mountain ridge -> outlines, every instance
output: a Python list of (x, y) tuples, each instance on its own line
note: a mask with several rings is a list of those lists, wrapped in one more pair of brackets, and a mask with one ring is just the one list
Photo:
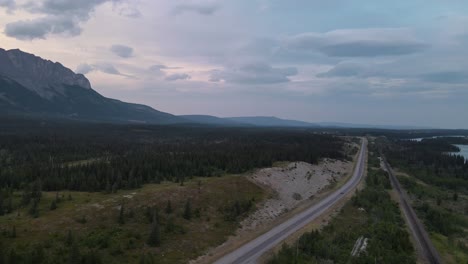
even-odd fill
[(170, 124), (187, 122), (186, 120), (168, 113), (162, 112), (145, 105), (129, 103), (105, 97), (93, 90), (89, 81), (84, 75), (75, 73), (58, 62), (53, 62), (17, 49), (11, 50), (0, 49), (0, 108), (3, 113), (22, 115), (34, 115), (60, 117), (74, 119), (109, 122)]

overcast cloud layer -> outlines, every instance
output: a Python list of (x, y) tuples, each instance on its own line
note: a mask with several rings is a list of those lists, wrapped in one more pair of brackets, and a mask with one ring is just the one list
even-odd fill
[(319, 1), (299, 0), (291, 1), (269, 0), (171, 0), (37, 0), (0, 0), (0, 48), (10, 49), (17, 48), (61, 63), (89, 78), (94, 88), (106, 96), (149, 105), (157, 109), (177, 114), (209, 114), (221, 116), (268, 115), (312, 121), (327, 121), (460, 128), (468, 128), (468, 3), (462, 0), (441, 1), (435, 0), (394, 1), (390, 2), (369, 0), (355, 1), (341, 0)]

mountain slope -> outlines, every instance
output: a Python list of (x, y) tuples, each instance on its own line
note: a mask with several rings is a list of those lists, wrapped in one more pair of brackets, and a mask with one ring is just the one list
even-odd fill
[(255, 116), (257, 117), (233, 117), (227, 118), (225, 119), (241, 123), (262, 127), (318, 127), (318, 125), (316, 124), (300, 121), (294, 120), (282, 119), (275, 117), (259, 116)]
[(252, 126), (249, 124), (243, 123), (232, 120), (227, 119), (214, 116), (206, 115), (181, 115), (178, 117), (181, 117), (191, 122), (195, 123), (208, 125), (223, 126)]
[(54, 63), (33, 55), (16, 50), (6, 51), (0, 48), (0, 109), (2, 113), (11, 114), (34, 115), (49, 116), (73, 119), (112, 122), (138, 122), (164, 124), (183, 123), (187, 121), (182, 118), (159, 111), (147, 106), (122, 102), (117, 100), (104, 97), (92, 89), (88, 80), (82, 74), (77, 74), (58, 63)]

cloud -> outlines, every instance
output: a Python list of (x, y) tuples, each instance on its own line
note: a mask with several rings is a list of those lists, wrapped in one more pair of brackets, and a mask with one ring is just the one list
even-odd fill
[(129, 58), (133, 56), (133, 52), (134, 52), (133, 48), (128, 46), (122, 45), (112, 45), (110, 49), (112, 53), (113, 52), (116, 55), (123, 58)]
[(324, 33), (305, 33), (289, 37), (284, 40), (282, 48), (293, 51), (310, 52), (319, 52), (330, 57), (369, 57), (386, 56), (405, 55), (420, 52), (427, 48), (428, 45), (415, 38), (410, 30), (402, 28), (377, 28), (375, 29), (344, 29), (331, 31)]
[(210, 77), (210, 81), (215, 82), (223, 81), (231, 83), (246, 84), (269, 84), (290, 82), (290, 79), (287, 77), (293, 76), (298, 74), (298, 69), (293, 67), (281, 68), (274, 68), (268, 64), (262, 63), (254, 63), (252, 64), (246, 64), (239, 67), (230, 67), (223, 70), (216, 70), (212, 71)]
[(468, 84), (468, 72), (464, 71), (443, 71), (441, 72), (436, 72), (425, 74), (424, 73), (421, 77), (423, 81), (438, 83), (455, 84), (464, 84), (462, 83)]
[(86, 74), (87, 74), (94, 71), (99, 71), (108, 74), (113, 75), (117, 75), (126, 77), (131, 78), (136, 78), (133, 76), (121, 73), (115, 66), (109, 63), (105, 63), (89, 64), (84, 63), (79, 65), (76, 70), (77, 73)]
[(142, 16), (141, 11), (140, 13), (139, 9), (127, 2), (122, 4), (117, 8), (114, 8), (117, 10), (118, 14), (125, 17), (134, 18), (138, 18)]
[(160, 70), (173, 69), (181, 69), (181, 67), (172, 67), (161, 64), (155, 64), (157, 65), (153, 65), (148, 68), (152, 71)]
[(334, 77), (351, 77), (358, 76), (362, 75), (365, 70), (362, 66), (362, 65), (355, 63), (340, 63), (328, 71), (326, 72), (317, 74), (317, 77), (327, 77), (325, 78)]
[(202, 15), (212, 15), (217, 12), (220, 8), (219, 4), (211, 2), (212, 3), (190, 3), (180, 4), (176, 6), (173, 10), (173, 14), (177, 15), (182, 14), (188, 12), (196, 13)]
[(15, 0), (0, 0), (0, 7), (8, 8), (6, 9), (9, 11), (10, 11), (14, 9), (15, 9), (16, 5)]
[(75, 72), (78, 73), (80, 73), (85, 75), (95, 70), (95, 68), (91, 65), (84, 63), (85, 64), (80, 64), (77, 68)]
[[(124, 3), (124, 0), (84, 0), (80, 1), (72, 0), (45, 0), (43, 1), (30, 1), (20, 7), (31, 14), (39, 14), (44, 16), (35, 19), (15, 21), (10, 23), (5, 26), (5, 31), (6, 35), (22, 40), (44, 39), (49, 35), (77, 36), (82, 32), (81, 24), (88, 21), (98, 5), (106, 3), (113, 3), (117, 5)], [(128, 16), (137, 16), (136, 9), (129, 6), (119, 10), (119, 13)], [(14, 6), (14, 1), (8, 0), (0, 0), (0, 5), (9, 7)]]
[(165, 80), (170, 81), (184, 80), (188, 80), (191, 79), (191, 76), (187, 74), (183, 73), (177, 73), (175, 74), (167, 75), (165, 79)]
[(77, 23), (71, 18), (63, 17), (49, 16), (51, 17), (46, 17), (29, 20), (24, 20), (10, 23), (5, 26), (5, 34), (8, 36), (13, 37), (17, 39), (22, 40), (44, 39), (47, 34), (59, 34), (67, 36), (75, 36), (81, 34), (81, 29)]

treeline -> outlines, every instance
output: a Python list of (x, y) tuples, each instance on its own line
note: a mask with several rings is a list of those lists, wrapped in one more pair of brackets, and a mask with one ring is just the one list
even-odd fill
[(392, 165), (403, 169), (420, 180), (433, 185), (440, 186), (453, 190), (468, 191), (468, 162), (464, 156), (447, 153), (460, 150), (442, 137), (437, 139), (426, 139), (419, 142), (402, 140), (396, 140), (387, 142), (384, 150)]
[(23, 197), (31, 197), (33, 186), (39, 186), (39, 191), (53, 191), (68, 190), (113, 193), (120, 189), (130, 189), (137, 188), (146, 183), (159, 183), (163, 181), (172, 181), (182, 184), (188, 178), (195, 176), (210, 177), (230, 173), (242, 173), (255, 168), (272, 166), (275, 161), (302, 161), (315, 163), (321, 158), (344, 159), (343, 148), (343, 139), (330, 135), (314, 134), (306, 130), (206, 128), (167, 128), (167, 131), (159, 127), (139, 127), (117, 127), (117, 131), (87, 131), (82, 133), (78, 131), (46, 134), (6, 135), (0, 136), (0, 201), (3, 211), (10, 211), (11, 195), (16, 190), (23, 190)]
[[(269, 262), (270, 264), (333, 263), (415, 263), (414, 250), (405, 227), (397, 204), (392, 201), (387, 191), (391, 186), (387, 175), (384, 171), (369, 169), (366, 181), (366, 186), (363, 190), (356, 193), (351, 202), (347, 204), (336, 218), (321, 231), (315, 231), (302, 235), (295, 244), (283, 247)], [(351, 253), (356, 242), (360, 237), (369, 239), (367, 247), (353, 256)]]

